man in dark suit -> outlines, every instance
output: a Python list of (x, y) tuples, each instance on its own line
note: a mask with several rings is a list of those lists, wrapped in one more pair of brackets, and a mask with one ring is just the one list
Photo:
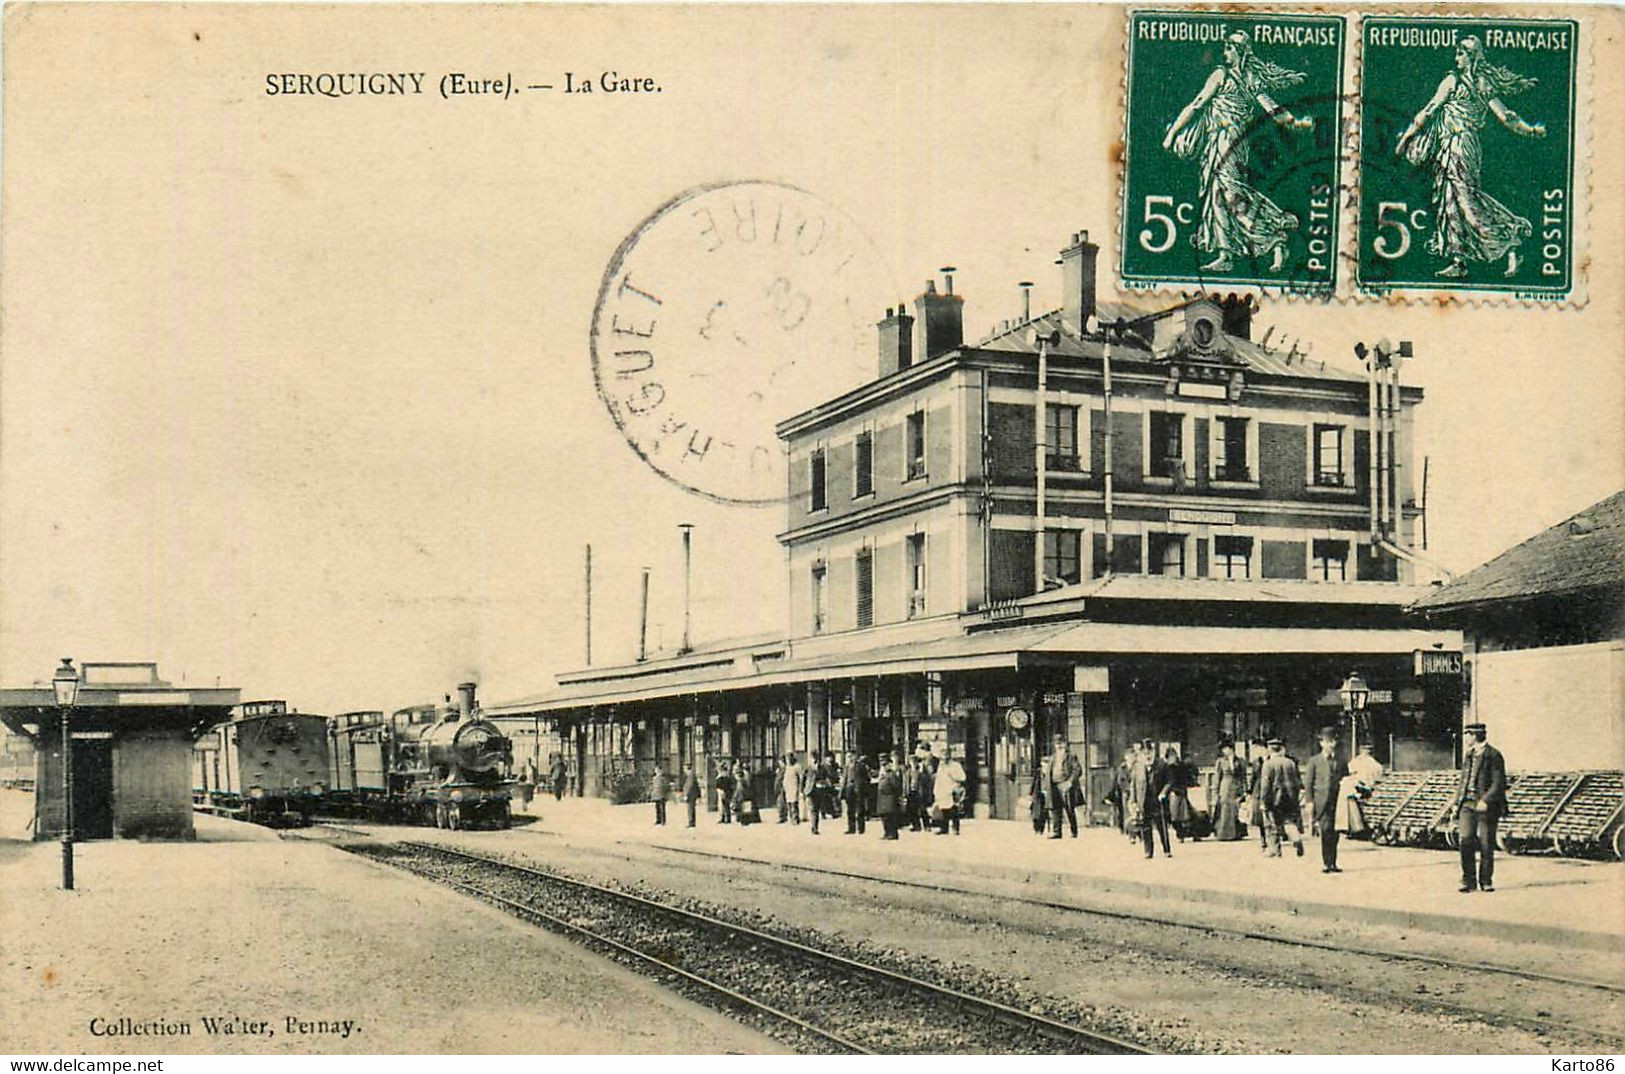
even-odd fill
[(846, 767), (842, 789), (842, 797), (847, 810), (847, 821), (846, 834), (861, 834), (866, 831), (867, 803), (871, 779), (869, 768), (861, 756), (853, 755)]
[(687, 810), (687, 827), (692, 828), (696, 826), (697, 814), (697, 805), (701, 795), (700, 785), (691, 762), (684, 766), (683, 786), (682, 791)]
[(1463, 756), (1459, 798), (1458, 829), (1462, 869), (1461, 893), (1493, 891), (1494, 853), (1499, 819), (1506, 810), (1506, 770), (1502, 754), (1487, 742), (1487, 729), (1484, 723), (1472, 723), (1463, 728), (1471, 740)]
[(898, 770), (895, 759), (884, 755), (880, 774), (877, 781), (877, 812), (882, 819), (884, 831), (883, 840), (897, 840), (904, 793), (904, 777)]
[(1283, 739), (1273, 735), (1268, 742), (1270, 753), (1260, 770), (1260, 792), (1267, 837), (1266, 856), (1281, 857), (1286, 825), (1290, 825), (1295, 829), (1294, 844), (1297, 857), (1304, 854), (1300, 799), (1302, 785), (1296, 761), (1285, 753)]
[(1337, 755), (1337, 729), (1328, 725), (1319, 731), (1321, 751), (1306, 765), (1304, 786), (1312, 805), (1314, 823), (1319, 830), (1324, 873), (1338, 873), (1337, 854), (1339, 835), (1336, 824), (1338, 794), (1341, 782), (1348, 775), (1346, 763)]
[(1061, 839), (1063, 834), (1063, 812), (1070, 825), (1071, 837), (1078, 838), (1078, 825), (1075, 806), (1082, 769), (1078, 758), (1071, 752), (1064, 736), (1058, 735), (1054, 737), (1054, 748), (1044, 764), (1046, 801), (1051, 802), (1052, 839)]
[(1141, 837), (1145, 858), (1153, 858), (1153, 828), (1159, 837), (1164, 856), (1171, 856), (1166, 815), (1163, 810), (1162, 798), (1168, 786), (1169, 772), (1167, 765), (1157, 754), (1155, 742), (1148, 739), (1142, 743), (1131, 772), (1131, 800), (1138, 805), (1142, 817)]

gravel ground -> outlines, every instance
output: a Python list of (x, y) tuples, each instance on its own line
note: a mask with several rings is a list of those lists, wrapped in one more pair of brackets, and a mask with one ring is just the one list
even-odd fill
[[(1544, 1053), (1596, 1049), (1597, 1039), (1491, 1023), (1499, 1011), (1611, 1029), (1619, 1023), (1618, 995), (1316, 951), (1192, 930), (1132, 923), (1054, 911), (978, 895), (948, 895), (766, 866), (675, 855), (625, 845), (601, 850), (518, 833), (499, 841), (446, 837), (479, 853), (503, 852), (553, 869), (636, 887), (641, 885), (727, 907), (749, 919), (789, 926), (815, 921), (819, 931), (891, 959), (985, 980), (991, 975), (1008, 980), (1017, 993), (1040, 1002), (1057, 999), (1120, 1018), (1125, 1036), (1164, 1041), (1171, 1050), (1206, 1052)], [(1481, 1018), (1433, 1008), (1469, 1004), (1490, 1013)]]
[[(480, 861), (462, 860), (419, 847), (406, 848), (370, 839), (350, 844), (361, 853), (443, 882), (468, 884), (618, 942), (705, 979), (746, 991), (752, 998), (792, 1014), (864, 1050), (885, 1054), (992, 1054), (1069, 1052), (1081, 1045), (1070, 1033), (1060, 1040), (1026, 1022), (1016, 1026), (982, 1008), (971, 1008), (940, 995), (915, 989), (902, 990), (870, 973), (787, 951), (758, 935), (741, 933), (642, 903), (629, 903), (611, 895)], [(1009, 984), (980, 974), (975, 980), (937, 965), (899, 964), (896, 959), (843, 942), (834, 946), (835, 953), (995, 1000), (1098, 1033), (1100, 1012), (1080, 1010), (1062, 1001), (1035, 1002), (1016, 993)], [(715, 918), (712, 907), (694, 900), (674, 900), (654, 892), (657, 903)], [(791, 1026), (786, 1041), (823, 1052), (829, 1045)], [(791, 937), (819, 950), (832, 950), (828, 937), (803, 932)], [(1112, 1041), (1087, 1039), (1082, 1048), (1119, 1050)], [(773, 921), (744, 920), (760, 934)], [(1171, 1042), (1156, 1041), (1165, 1051)], [(727, 919), (741, 916), (724, 910)]]
[[(578, 947), (448, 890), (319, 845), (281, 840), (257, 828), (199, 818), (215, 841), (180, 843), (95, 842), (78, 847), (78, 890), (60, 892), (57, 846), (0, 840), (0, 991), (14, 1015), (0, 1022), (0, 1053), (652, 1053), (781, 1052), (782, 1044)], [(95, 1036), (92, 1018), (117, 1026), (119, 1019), (191, 1025), (191, 1036)], [(236, 1019), (237, 1033), (209, 1035), (204, 1018)], [(288, 1019), (333, 1023), (327, 1032), (289, 1030)], [(264, 1033), (244, 1035), (241, 1022), (264, 1022)]]

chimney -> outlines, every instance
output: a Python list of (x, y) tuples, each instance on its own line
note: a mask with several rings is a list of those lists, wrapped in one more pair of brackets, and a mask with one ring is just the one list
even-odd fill
[(952, 267), (945, 267), (945, 293), (938, 294), (934, 280), (927, 280), (926, 291), (915, 299), (915, 333), (913, 349), (917, 361), (926, 361), (963, 345), (963, 299), (952, 292)]
[(1087, 230), (1074, 233), (1068, 246), (1061, 251), (1063, 295), (1062, 323), (1067, 330), (1078, 335), (1084, 334), (1087, 322), (1096, 312), (1096, 286), (1098, 245), (1090, 243)]
[(1239, 295), (1231, 294), (1221, 300), (1222, 322), (1223, 331), (1230, 336), (1246, 340), (1251, 340), (1251, 322), (1254, 309), (1252, 296), (1248, 294)]
[(459, 719), (466, 720), (472, 717), (476, 706), (475, 697), (477, 686), (472, 682), (464, 682), (457, 685), (457, 708)]
[(900, 301), (895, 309), (887, 308), (885, 318), (878, 323), (879, 343), (879, 376), (883, 377), (909, 367), (913, 364), (913, 327), (916, 320), (905, 311), (904, 304)]

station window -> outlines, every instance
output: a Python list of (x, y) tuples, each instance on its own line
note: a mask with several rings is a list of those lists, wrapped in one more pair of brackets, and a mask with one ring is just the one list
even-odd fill
[(1219, 535), (1214, 537), (1213, 546), (1213, 561), (1212, 572), (1215, 577), (1242, 579), (1250, 578), (1250, 572), (1253, 543), (1253, 538), (1229, 535)]
[(1153, 411), (1149, 415), (1148, 463), (1150, 476), (1172, 478), (1182, 471), (1183, 461), (1183, 415), (1178, 413)]
[(1046, 466), (1053, 470), (1077, 472), (1081, 469), (1078, 438), (1078, 406), (1047, 404), (1046, 409), (1046, 427), (1045, 434)]
[(1222, 481), (1243, 482), (1251, 480), (1248, 452), (1248, 418), (1221, 417), (1217, 419), (1219, 427), (1219, 453), (1215, 470), (1215, 479)]
[(856, 625), (860, 628), (873, 626), (873, 561), (872, 550), (866, 548), (857, 553), (855, 560)]
[(827, 509), (827, 462), (824, 448), (817, 448), (812, 452), (810, 460), (810, 485), (811, 493), (810, 510), (817, 511)]
[(812, 567), (811, 582), (812, 632), (814, 635), (824, 633), (828, 625), (828, 607), (827, 568), (822, 562)]
[(1312, 564), (1311, 577), (1319, 580), (1332, 581), (1346, 581), (1346, 569), (1349, 546), (1349, 542), (1342, 540), (1317, 539), (1312, 542), (1311, 551)]
[(1185, 576), (1185, 538), (1183, 534), (1171, 533), (1153, 533), (1148, 535), (1148, 569), (1150, 573), (1170, 576), (1181, 577)]
[(906, 616), (912, 618), (924, 615), (926, 611), (926, 536), (922, 532), (908, 535), (906, 549), (909, 589)]
[(906, 433), (907, 462), (906, 479), (911, 480), (924, 477), (926, 473), (925, 418), (924, 411), (914, 411), (907, 416)]
[(1317, 486), (1340, 487), (1346, 484), (1343, 447), (1343, 426), (1317, 423), (1314, 427), (1314, 481)]
[(873, 490), (873, 442), (872, 433), (866, 431), (858, 434), (854, 448), (854, 498), (869, 495)]
[(1055, 585), (1076, 585), (1081, 579), (1081, 531), (1067, 529), (1063, 530), (1046, 530), (1044, 534), (1044, 575), (1041, 588), (1049, 588)]

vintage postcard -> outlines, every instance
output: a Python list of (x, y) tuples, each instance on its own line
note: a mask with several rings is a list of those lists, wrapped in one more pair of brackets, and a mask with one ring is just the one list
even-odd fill
[(1625, 136), (1622, 8), (1342, 4), (16, 4), (4, 6), (0, 182), (0, 1002), (0, 1046), (14, 1071), (151, 1074), (242, 1068), (245, 1056), (371, 1057), (374, 1071), (457, 1056), (829, 1055), (1150, 1057), (1164, 1067), (1224, 1055), (1430, 1055), (1429, 1065), (1605, 1072), (1625, 1041)]

